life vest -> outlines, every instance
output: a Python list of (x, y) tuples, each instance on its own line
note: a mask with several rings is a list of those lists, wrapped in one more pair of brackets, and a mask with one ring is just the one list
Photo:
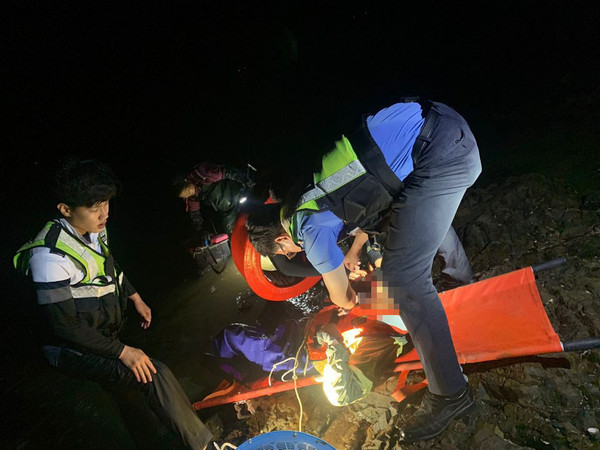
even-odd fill
[[(385, 214), (390, 210), (392, 199), (392, 194), (372, 172), (379, 172), (380, 163), (375, 171), (367, 170), (347, 137), (343, 136), (340, 140), (336, 141), (334, 149), (323, 156), (321, 166), (321, 171), (313, 174), (313, 180), (312, 187), (303, 193), (292, 212), (282, 208), (280, 217), (282, 225), (296, 243), (301, 245), (298, 236), (301, 221), (308, 214), (324, 211), (331, 211), (344, 222), (349, 230), (359, 228), (366, 232), (378, 232), (377, 226)], [(367, 149), (369, 157), (373, 152), (380, 152), (374, 143), (375, 149), (371, 148)]]
[[(116, 268), (113, 257), (109, 250), (106, 230), (102, 230), (97, 237), (102, 251), (98, 252), (88, 246), (78, 237), (63, 227), (59, 220), (54, 220), (47, 223), (34, 239), (21, 247), (14, 256), (13, 263), (16, 269), (27, 272), (32, 249), (40, 247), (48, 247), (51, 252), (63, 255), (70, 258), (84, 273), (84, 278), (76, 284), (69, 286), (79, 313), (88, 314), (93, 317), (87, 318), (88, 322), (93, 321), (90, 325), (97, 325), (105, 335), (112, 335), (120, 328), (127, 299), (121, 295), (121, 285), (123, 281), (123, 274)], [(94, 312), (101, 310), (106, 313), (106, 317), (96, 317)]]

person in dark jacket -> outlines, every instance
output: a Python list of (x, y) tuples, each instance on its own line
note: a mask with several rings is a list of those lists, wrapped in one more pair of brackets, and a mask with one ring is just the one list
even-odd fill
[[(134, 420), (129, 426), (134, 438), (142, 448), (158, 445), (149, 441), (151, 423), (162, 423), (173, 437), (171, 441), (192, 449), (205, 449), (212, 439), (212, 434), (200, 420), (177, 380), (165, 364), (146, 355), (144, 351), (124, 343), (119, 338), (126, 307), (131, 303), (139, 315), (142, 329), (147, 329), (153, 320), (151, 310), (117, 265), (109, 247), (106, 229), (109, 212), (109, 200), (117, 193), (117, 182), (111, 170), (102, 163), (92, 160), (69, 159), (64, 162), (56, 175), (56, 194), (60, 218), (48, 222), (35, 238), (20, 248), (14, 258), (15, 267), (31, 274), (37, 295), (37, 300), (49, 329), (49, 336), (42, 350), (48, 362), (66, 375), (97, 382), (116, 398), (126, 420)], [(141, 432), (139, 422), (145, 418), (150, 421)]]
[(241, 206), (254, 186), (250, 167), (245, 171), (232, 167), (209, 162), (205, 162), (195, 165), (190, 172), (185, 174), (178, 174), (173, 181), (174, 190), (178, 197), (184, 199), (186, 203), (186, 208), (196, 232), (202, 235), (209, 234), (231, 233)]

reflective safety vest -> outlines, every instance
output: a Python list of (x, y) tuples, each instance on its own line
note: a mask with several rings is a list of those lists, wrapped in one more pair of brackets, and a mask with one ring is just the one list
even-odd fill
[[(118, 271), (108, 247), (106, 230), (101, 231), (97, 237), (102, 250), (101, 254), (90, 247), (78, 237), (63, 227), (59, 220), (54, 220), (47, 223), (34, 239), (21, 247), (16, 253), (13, 260), (15, 268), (25, 273), (27, 272), (32, 249), (40, 247), (48, 247), (51, 252), (67, 256), (84, 272), (84, 278), (76, 284), (69, 286), (79, 312), (89, 312), (98, 310), (102, 298), (103, 308), (110, 310), (108, 323), (100, 324), (102, 328), (110, 329), (110, 334), (120, 326), (122, 316), (122, 312), (125, 307), (125, 300), (120, 299), (120, 289), (123, 279), (123, 274)], [(46, 303), (53, 303), (51, 296)]]
[(329, 210), (344, 221), (350, 230), (358, 227), (367, 232), (374, 232), (378, 223), (391, 206), (392, 197), (388, 191), (373, 174), (368, 171), (361, 162), (348, 139), (343, 136), (340, 140), (336, 141), (334, 149), (323, 156), (320, 172), (313, 174), (313, 185), (301, 197), (292, 213), (282, 208), (281, 213), (281, 224), (295, 242), (301, 244), (298, 238), (299, 224), (305, 214)]

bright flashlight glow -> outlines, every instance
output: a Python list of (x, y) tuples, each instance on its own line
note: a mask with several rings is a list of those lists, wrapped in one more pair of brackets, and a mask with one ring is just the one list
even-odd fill
[(240, 204), (245, 202), (247, 199), (247, 197), (243, 197), (241, 198), (240, 198), (239, 202)]
[(363, 329), (361, 328), (354, 328), (341, 333), (344, 340), (344, 344), (350, 351), (353, 354), (358, 346), (362, 340), (362, 336), (359, 336)]

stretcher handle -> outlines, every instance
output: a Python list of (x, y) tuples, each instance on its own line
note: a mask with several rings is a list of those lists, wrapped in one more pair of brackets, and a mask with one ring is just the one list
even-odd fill
[(560, 266), (566, 264), (567, 261), (565, 257), (561, 257), (545, 262), (541, 263), (531, 266), (534, 273), (538, 273), (538, 272), (555, 268)]
[(581, 339), (564, 342), (562, 344), (565, 352), (570, 351), (576, 351), (592, 349), (596, 348), (600, 348), (600, 337), (592, 337), (588, 338)]

